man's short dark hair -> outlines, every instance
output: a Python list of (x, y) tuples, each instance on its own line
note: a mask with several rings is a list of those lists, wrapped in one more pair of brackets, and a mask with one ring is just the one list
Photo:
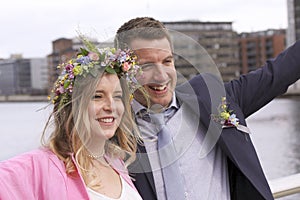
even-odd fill
[(163, 24), (163, 23), (150, 17), (138, 17), (133, 19), (132, 19), (122, 25), (118, 30), (116, 36), (114, 40), (114, 46), (117, 48), (125, 49), (126, 48), (130, 48), (130, 44), (132, 40), (137, 39), (143, 39), (150, 40), (167, 38), (170, 43), (171, 48), (172, 44), (169, 32), (168, 31)]

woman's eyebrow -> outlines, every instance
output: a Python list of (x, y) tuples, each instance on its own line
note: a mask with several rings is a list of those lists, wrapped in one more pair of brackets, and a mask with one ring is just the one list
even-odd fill
[(118, 90), (114, 91), (114, 93), (122, 94), (123, 93), (122, 90)]

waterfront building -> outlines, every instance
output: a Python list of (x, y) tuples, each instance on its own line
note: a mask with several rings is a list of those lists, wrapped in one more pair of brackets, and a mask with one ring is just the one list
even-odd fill
[(300, 1), (298, 0), (287, 0), (287, 7), (288, 19), (287, 38), (287, 46), (289, 46), (295, 42), (296, 41), (300, 39)]
[(47, 95), (48, 87), (48, 71), (47, 60), (44, 56), (44, 58), (32, 58), (28, 60), (30, 60), (31, 78), (31, 84), (32, 90), (31, 94), (46, 95)]
[(244, 74), (263, 66), (267, 59), (273, 58), (275, 57), (286, 48), (285, 40), (286, 36), (285, 33), (285, 29), (269, 29), (264, 31), (250, 32), (246, 32), (239, 34), (239, 47), (240, 57), (239, 59), (241, 64), (240, 68), (242, 74)]
[(0, 60), (0, 96), (15, 95), (35, 95), (46, 94), (45, 91), (48, 85), (46, 84), (45, 80), (48, 76), (47, 71), (46, 59), (42, 58), (28, 59), (22, 58), (22, 56), (13, 56), (8, 59), (4, 59)]
[[(287, 42), (287, 46), (288, 46), (292, 45), (295, 41), (300, 40), (300, 0), (287, 0), (288, 21), (287, 36), (286, 40)], [(290, 94), (295, 94), (293, 93), (299, 94), (300, 92), (300, 81), (297, 81), (296, 83), (289, 87), (288, 92)]]
[(66, 61), (76, 54), (76, 50), (73, 47), (73, 43), (72, 39), (62, 38), (60, 38), (53, 41), (52, 42), (52, 53), (47, 56), (48, 74), (48, 79), (49, 91), (52, 87), (60, 72), (57, 68), (57, 66), (61, 63)]
[[(194, 68), (196, 67), (201, 70), (201, 66), (211, 65), (211, 59), (214, 64), (217, 68), (221, 74), (224, 81), (228, 81), (236, 78), (239, 74), (238, 37), (238, 35), (232, 28), (232, 22), (210, 22), (192, 21), (187, 21), (163, 22), (166, 28), (170, 29), (172, 35), (176, 34), (177, 35), (174, 39), (174, 48), (182, 55), (176, 55), (176, 61), (175, 63), (178, 70), (182, 75), (188, 79), (197, 74), (199, 72)], [(195, 43), (186, 42), (184, 36), (190, 37)], [(181, 38), (175, 32), (179, 32), (183, 34)], [(211, 58), (206, 58), (208, 54)], [(206, 53), (205, 57), (202, 56)]]

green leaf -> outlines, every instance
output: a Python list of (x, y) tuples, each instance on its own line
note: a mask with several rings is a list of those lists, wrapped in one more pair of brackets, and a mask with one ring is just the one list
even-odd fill
[(114, 67), (114, 70), (116, 73), (120, 73), (121, 72), (121, 68), (120, 67), (116, 67), (115, 69)]
[(65, 81), (64, 83), (64, 87), (65, 89), (70, 85), (70, 81)]
[(99, 59), (100, 57), (100, 61), (104, 61), (106, 56), (106, 55), (107, 54), (103, 53), (101, 55), (100, 53)]
[(105, 71), (111, 74), (116, 74), (116, 71), (112, 68), (109, 66), (108, 65), (105, 69)]
[(85, 49), (84, 48), (80, 48), (81, 52), (83, 56), (87, 56), (89, 52)]

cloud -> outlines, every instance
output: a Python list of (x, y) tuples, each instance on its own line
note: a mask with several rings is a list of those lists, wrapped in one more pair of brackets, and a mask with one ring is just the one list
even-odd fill
[(232, 21), (234, 29), (238, 31), (264, 30), (270, 28), (286, 28), (287, 20), (286, 2), (282, 0), (267, 0), (263, 1), (257, 0), (248, 1), (230, 0), (210, 0), (205, 2), (194, 0), (163, 0), (128, 0), (123, 2), (117, 1), (77, 0), (9, 0), (1, 3), (0, 22), (1, 26), (0, 49), (0, 57), (5, 58), (14, 53), (23, 53), (24, 57), (43, 57), (51, 52), (52, 41), (58, 38), (63, 37), (71, 38), (75, 36), (78, 28), (84, 32), (96, 37), (101, 41), (111, 38), (119, 26), (130, 19), (139, 16), (151, 16), (162, 21), (171, 21), (191, 19), (205, 21)]

